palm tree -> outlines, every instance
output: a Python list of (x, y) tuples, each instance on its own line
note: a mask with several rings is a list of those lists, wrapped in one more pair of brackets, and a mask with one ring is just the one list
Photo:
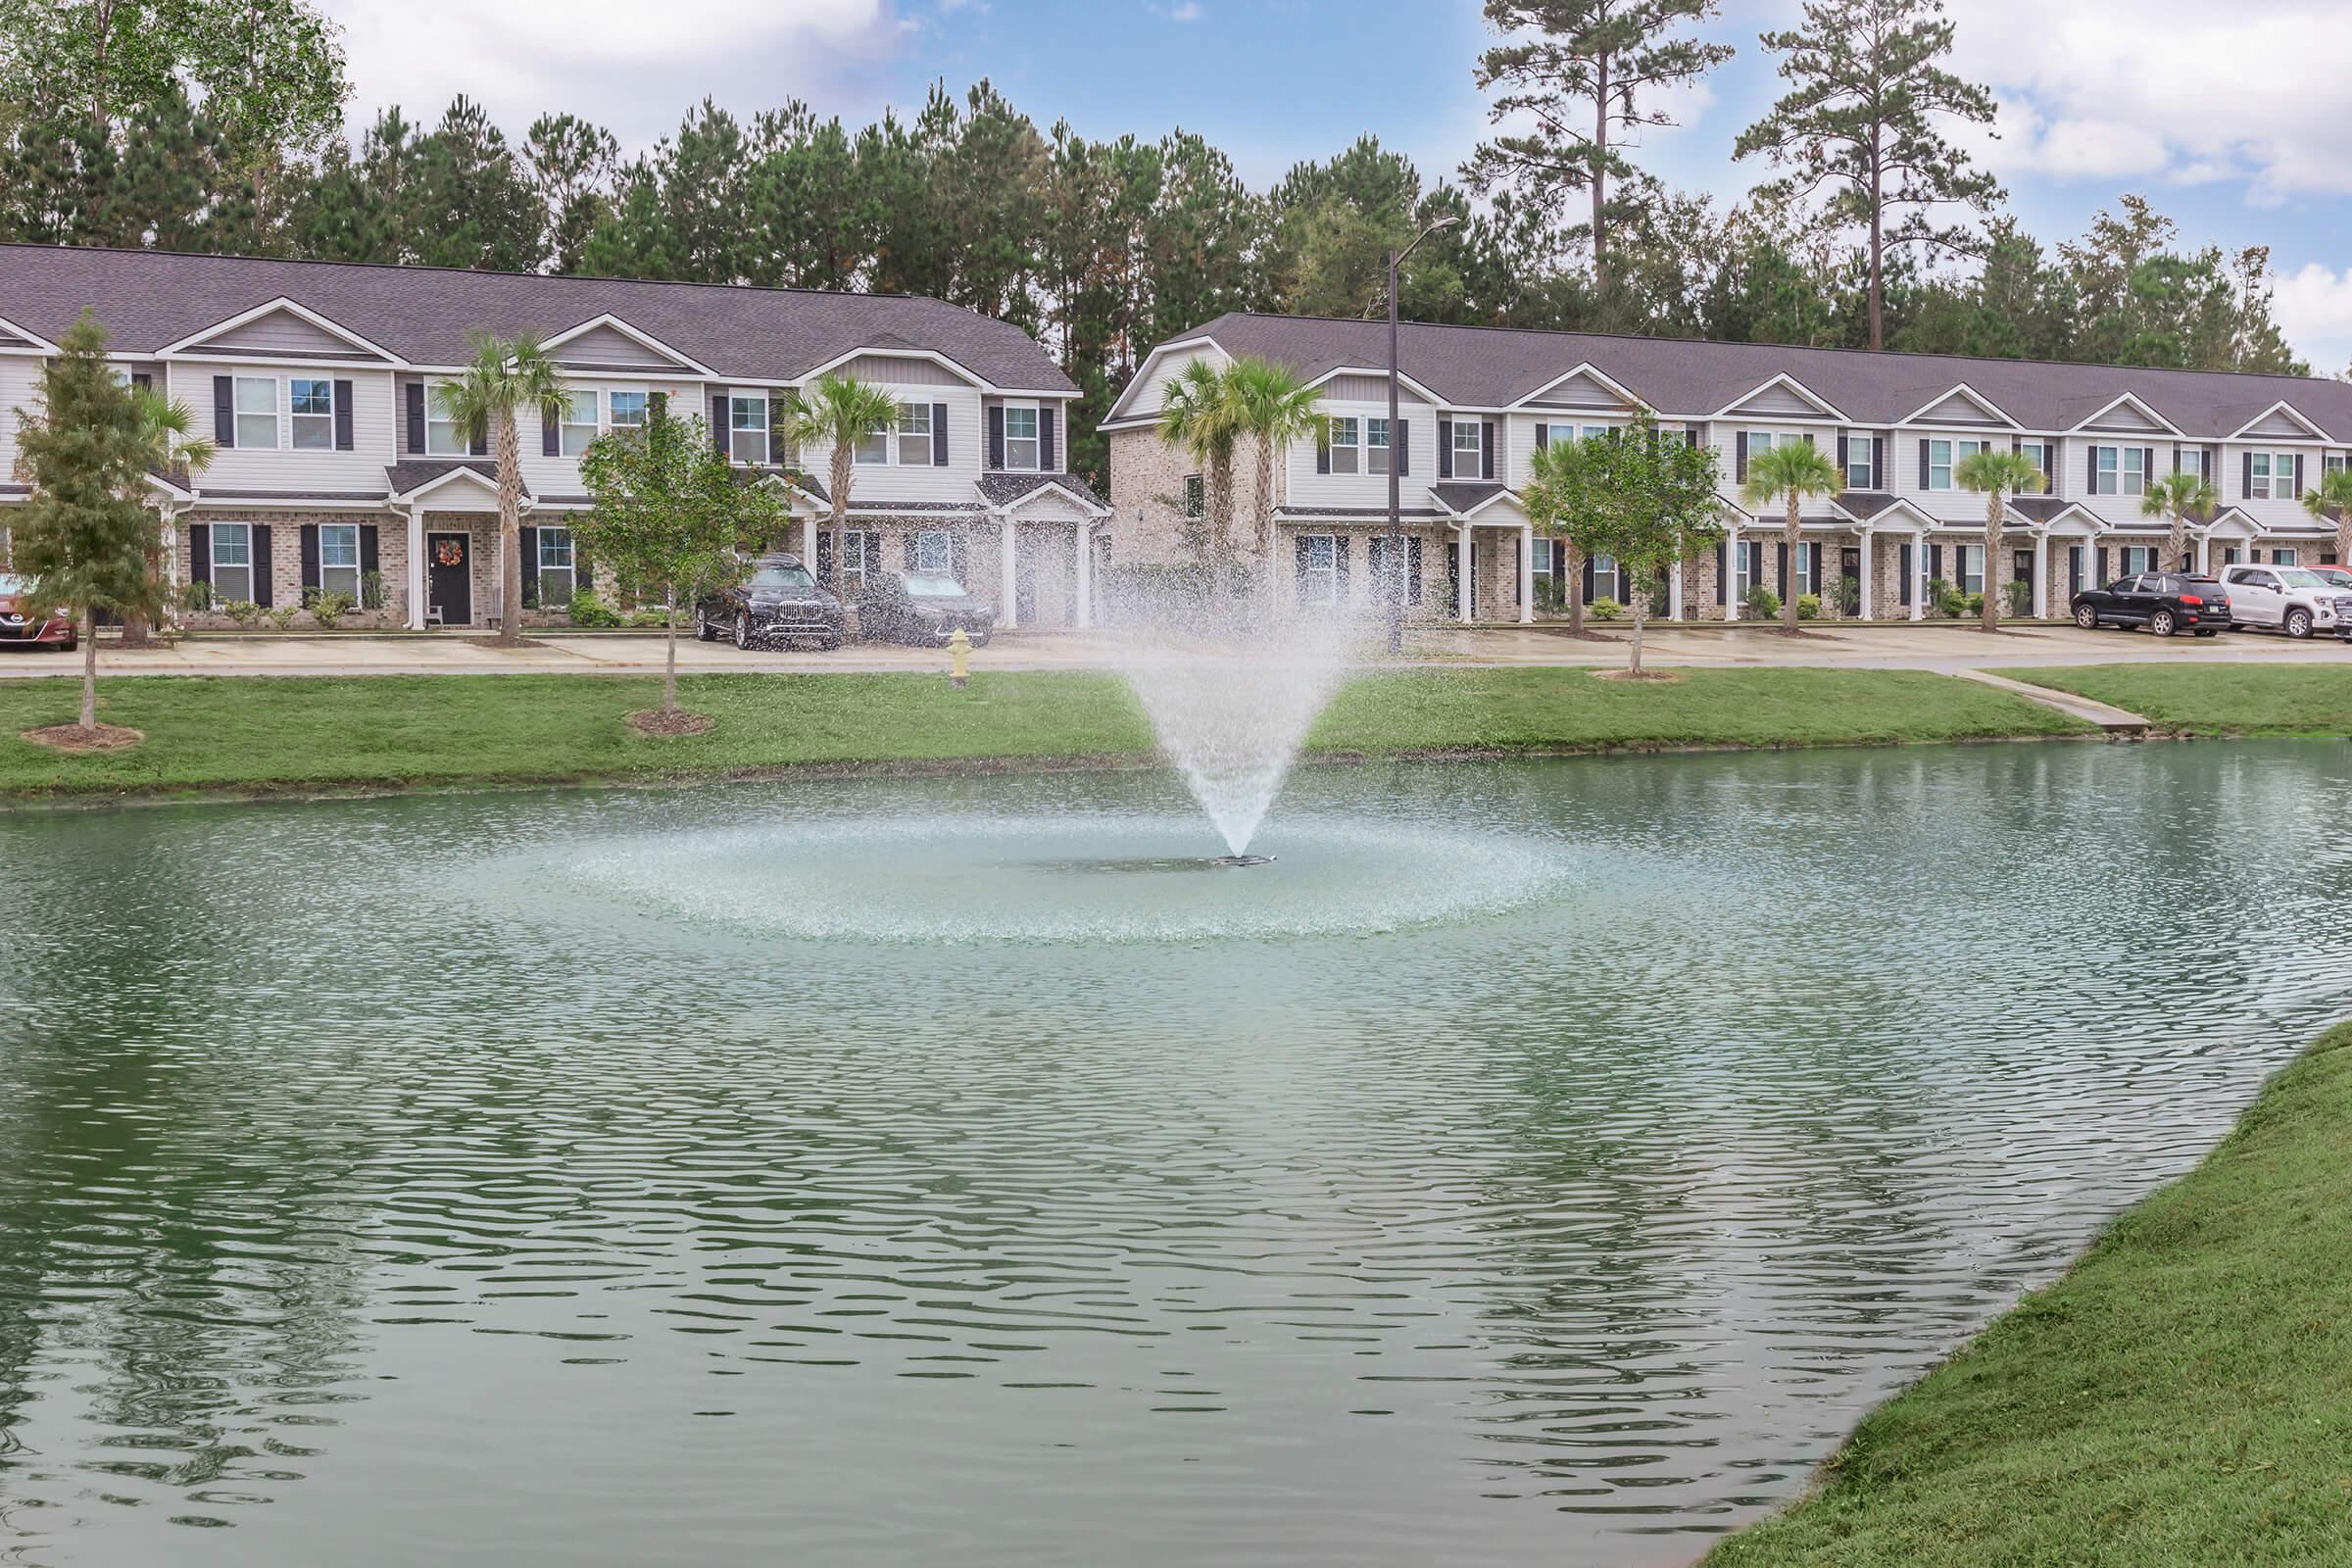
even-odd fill
[(886, 390), (852, 376), (827, 374), (792, 400), (785, 424), (794, 447), (829, 444), (830, 524), (832, 530), (835, 582), (840, 581), (858, 445), (878, 430), (895, 429), (900, 414), (898, 401)]
[[(149, 387), (134, 387), (131, 394), (139, 409), (148, 455), (147, 468), (183, 484), (190, 474), (208, 467), (218, 449), (211, 439), (194, 435), (195, 416), (186, 403), (168, 398)], [(125, 646), (141, 646), (149, 643), (149, 622), (144, 614), (125, 615), (122, 640)], [(150, 578), (161, 577), (166, 531), (159, 527), (151, 538), (147, 556)]]
[(502, 584), (499, 643), (509, 647), (519, 645), (521, 624), (520, 514), (521, 483), (517, 411), (527, 407), (545, 408), (561, 400), (564, 390), (559, 367), (530, 332), (510, 340), (477, 331), (468, 337), (473, 357), (457, 377), (434, 388), (434, 402), (441, 417), (466, 429), (488, 432), (493, 449), (501, 540)]
[(1245, 357), (1235, 360), (1223, 373), (1235, 433), (1255, 441), (1255, 517), (1253, 547), (1259, 557), (1260, 589), (1272, 594), (1274, 455), (1294, 439), (1322, 430), (1325, 417), (1317, 411), (1318, 391), (1304, 383), (1291, 368), (1258, 358)]
[(2198, 474), (2178, 471), (2171, 476), (2148, 480), (2142, 502), (2142, 514), (2167, 518), (2170, 524), (2169, 547), (2176, 570), (2189, 570), (2189, 546), (2188, 525), (2192, 514), (2210, 514), (2218, 500), (2215, 489)]
[[(1748, 476), (1741, 488), (1742, 501), (1752, 511), (1759, 511), (1777, 496), (1785, 498), (1785, 548), (1791, 554), (1801, 548), (1801, 503), (1804, 497), (1834, 494), (1843, 486), (1843, 477), (1838, 468), (1808, 440), (1783, 442), (1749, 456)], [(1798, 629), (1797, 595), (1788, 594), (1782, 604), (1782, 629), (1792, 636)]]
[(2336, 525), (2335, 556), (2337, 564), (2352, 563), (2352, 468), (2327, 470), (2322, 476), (2319, 488), (2306, 493), (2303, 499), (2305, 507), (2314, 515), (2323, 519), (2332, 518)]
[(1998, 598), (1994, 591), (1995, 563), (2002, 545), (2006, 516), (2006, 498), (2012, 494), (2039, 491), (2047, 480), (2038, 464), (2021, 454), (1985, 447), (1961, 460), (1953, 470), (1954, 480), (1964, 489), (1986, 496), (1984, 574), (1981, 629), (1988, 634), (1997, 631)]
[(1206, 554), (1221, 566), (1230, 559), (1234, 452), (1240, 435), (1225, 378), (1216, 366), (1204, 359), (1191, 360), (1165, 389), (1156, 431), (1164, 444), (1182, 449), (1202, 466), (1203, 510), (1210, 530)]

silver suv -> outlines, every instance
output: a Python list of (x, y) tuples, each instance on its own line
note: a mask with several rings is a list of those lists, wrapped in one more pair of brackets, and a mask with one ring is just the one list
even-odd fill
[(2316, 631), (2337, 636), (2352, 635), (2352, 596), (2311, 570), (2295, 566), (2241, 564), (2224, 566), (2221, 574), (2230, 602), (2232, 627), (2275, 627), (2297, 639), (2310, 638)]

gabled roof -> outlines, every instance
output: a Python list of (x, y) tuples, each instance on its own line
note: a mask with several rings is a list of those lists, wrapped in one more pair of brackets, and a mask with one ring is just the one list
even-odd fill
[[(1617, 408), (1623, 411), (1639, 411), (1643, 405), (1639, 397), (1589, 363), (1585, 363), (1561, 376), (1518, 400), (1518, 405), (1538, 405), (1546, 409), (1557, 407), (1577, 412)], [(1578, 401), (1566, 395), (1567, 389), (1581, 380), (1604, 393), (1606, 400)]]
[(1842, 420), (1846, 417), (1838, 408), (1786, 371), (1781, 371), (1706, 416), (1710, 418), (1745, 417), (1766, 418), (1790, 416), (1784, 406), (1791, 402), (1812, 412), (1795, 416)]
[(1107, 514), (1108, 508), (1085, 480), (1072, 473), (1028, 473), (993, 472), (984, 474), (976, 481), (980, 494), (995, 508), (1012, 508), (1048, 490), (1060, 491), (1095, 514)]
[(788, 382), (889, 336), (945, 356), (991, 386), (1072, 396), (1078, 391), (1045, 349), (1018, 327), (947, 303), (919, 297), (83, 248), (0, 244), (0, 296), (12, 320), (54, 342), (87, 304), (96, 306), (120, 355), (145, 355), (284, 301), (410, 365), (448, 368), (467, 361), (469, 331), (551, 336), (608, 315), (722, 376), (749, 382)]
[[(576, 343), (601, 330), (616, 333), (678, 369), (700, 375), (715, 373), (694, 359), (608, 311), (599, 314), (542, 341), (541, 347), (552, 352)], [(571, 363), (564, 354), (554, 353), (557, 360)]]
[[(280, 314), (292, 317), (349, 352), (349, 357), (396, 362), (400, 358), (357, 332), (289, 298), (281, 295), (217, 320), (153, 349), (157, 355), (173, 354), (220, 346), (218, 341), (241, 328)], [(93, 300), (92, 307), (104, 310), (113, 302)]]
[[(2163, 433), (2178, 436), (2185, 433), (2139, 397), (2126, 390), (2110, 398), (2063, 428), (2070, 430), (2102, 429)], [(2077, 410), (2096, 397), (2070, 399), (2070, 407)], [(2144, 427), (2134, 414), (2150, 422), (2153, 428)]]
[[(464, 477), (468, 477), (496, 491), (497, 475), (495, 463), (485, 459), (404, 460), (385, 468), (392, 500), (415, 501)], [(530, 493), (525, 485), (526, 500)]]
[(1430, 487), (1430, 493), (1442, 509), (1454, 516), (1468, 518), (1511, 494), (1507, 486), (1495, 481), (1440, 480)]
[[(2282, 397), (2266, 406), (2231, 433), (2233, 437), (2243, 437), (2263, 426), (2276, 422), (2304, 433), (2284, 439), (2328, 439), (2327, 434)], [(2276, 430), (2266, 433), (2277, 436)]]
[(1939, 417), (1955, 414), (1954, 403), (1976, 411), (1983, 418), (1958, 421), (1972, 424), (1986, 421), (2014, 428), (2018, 423), (2004, 411), (1962, 381), (1952, 385), (1928, 400), (1897, 423), (1936, 423)]

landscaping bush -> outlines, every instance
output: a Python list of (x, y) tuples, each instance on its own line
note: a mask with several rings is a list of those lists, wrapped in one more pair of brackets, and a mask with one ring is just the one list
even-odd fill
[(614, 627), (622, 624), (622, 618), (618, 612), (605, 602), (594, 589), (582, 589), (574, 593), (569, 603), (568, 610), (571, 624), (576, 627), (601, 628)]
[(380, 611), (386, 607), (388, 595), (388, 584), (381, 570), (368, 570), (362, 575), (360, 589), (360, 607), (369, 612)]
[(668, 612), (666, 607), (655, 606), (641, 608), (630, 612), (626, 618), (626, 624), (633, 629), (662, 629), (666, 626)]
[(251, 601), (231, 600), (220, 606), (220, 611), (232, 623), (241, 628), (249, 626), (262, 612), (261, 608)]
[(2021, 581), (2012, 581), (2007, 587), (2008, 614), (2022, 619), (2033, 614), (2033, 584)]
[(1835, 595), (1839, 614), (1846, 616), (1859, 616), (1861, 605), (1861, 579), (1857, 576), (1841, 576), (1836, 580)]
[(1621, 617), (1625, 612), (1625, 607), (1616, 599), (1604, 596), (1596, 597), (1590, 608), (1591, 614), (1595, 620), (1612, 621)]
[(1927, 586), (1927, 605), (1945, 618), (1958, 618), (1966, 612), (1966, 599), (1954, 584), (1940, 578), (1931, 578)]
[(182, 586), (179, 597), (181, 608), (192, 612), (206, 612), (215, 609), (216, 599), (213, 587), (209, 582), (191, 580)]
[(1967, 618), (1981, 618), (1984, 606), (1984, 595), (1981, 592), (1965, 595), (1963, 602), (1963, 612)]
[(289, 630), (301, 607), (297, 605), (282, 605), (270, 609), (264, 612), (275, 630), (282, 632)]
[(1743, 612), (1748, 618), (1767, 619), (1777, 618), (1781, 612), (1782, 603), (1778, 595), (1770, 589), (1757, 584), (1749, 589), (1743, 602)]
[(1804, 594), (1799, 596), (1797, 603), (1797, 615), (1800, 620), (1811, 620), (1818, 619), (1822, 612), (1822, 598), (1817, 594)]
[(311, 594), (309, 609), (316, 623), (322, 629), (333, 630), (343, 616), (355, 608), (350, 596), (341, 592), (320, 590)]

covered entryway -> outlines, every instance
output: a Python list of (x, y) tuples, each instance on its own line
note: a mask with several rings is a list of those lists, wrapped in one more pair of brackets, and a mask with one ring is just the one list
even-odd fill
[(427, 584), (425, 620), (428, 625), (464, 626), (472, 624), (472, 547), (469, 535), (464, 532), (433, 532), (427, 535), (426, 565)]

